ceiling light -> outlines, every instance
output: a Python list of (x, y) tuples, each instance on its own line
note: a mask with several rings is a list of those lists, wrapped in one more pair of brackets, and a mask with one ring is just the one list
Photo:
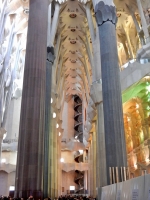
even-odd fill
[(6, 132), (3, 136), (3, 141), (6, 137), (7, 133)]
[(56, 113), (54, 111), (53, 115), (53, 118), (56, 118)]
[(83, 154), (83, 150), (79, 150), (80, 154)]
[(15, 190), (15, 186), (10, 186), (9, 189), (9, 191), (14, 191)]
[(4, 157), (2, 160), (1, 158), (1, 163), (6, 163), (6, 159)]
[(64, 162), (64, 158), (62, 158), (61, 157), (60, 162)]
[(59, 128), (59, 124), (56, 124), (56, 128)]
[(59, 136), (61, 136), (61, 132), (59, 132)]
[(53, 99), (51, 97), (51, 103), (53, 103)]

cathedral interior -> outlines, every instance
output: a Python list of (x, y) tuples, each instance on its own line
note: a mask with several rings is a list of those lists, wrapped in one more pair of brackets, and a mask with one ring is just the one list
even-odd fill
[(0, 195), (9, 195), (26, 198), (33, 194), (35, 200), (42, 199), (50, 196), (52, 199), (61, 195), (74, 194), (78, 195), (83, 194), (95, 197), (99, 200), (111, 199), (115, 200), (150, 200), (150, 63), (150, 0), (15, 0), (0, 0)]

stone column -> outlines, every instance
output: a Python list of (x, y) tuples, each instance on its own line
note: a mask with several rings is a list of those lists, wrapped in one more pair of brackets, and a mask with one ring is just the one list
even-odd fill
[(5, 12), (7, 0), (4, 0), (3, 4), (2, 5), (0, 16), (0, 41), (1, 43), (1, 38), (4, 28), (7, 14), (6, 16), (5, 13)]
[(86, 7), (86, 13), (89, 27), (91, 36), (92, 43), (93, 41), (94, 43), (95, 37), (94, 27), (91, 14), (90, 6), (90, 2), (87, 2), (85, 9)]
[(123, 27), (125, 35), (127, 40), (128, 48), (130, 55), (130, 59), (133, 59), (134, 58), (131, 44), (130, 38), (128, 32), (127, 34), (127, 29), (126, 31)]
[(44, 154), (44, 136), (45, 114), (45, 90), (46, 68), (46, 62), (47, 54), (46, 50), (47, 44), (47, 29), (48, 9), (49, 1), (47, 0), (43, 1), (39, 0), (30, 0), (30, 6), (28, 28), (27, 42), (26, 51), (26, 59), (25, 63), (24, 76), (23, 89), (21, 110), (20, 125), (18, 147), (17, 165), (16, 172), (15, 193), (15, 197), (21, 197), (27, 199), (29, 195), (33, 195), (35, 200), (39, 199), (43, 199), (43, 176)]
[(132, 17), (134, 24), (136, 28), (137, 32), (138, 33), (141, 44), (142, 46), (143, 44), (143, 39), (140, 32), (141, 30), (138, 23), (134, 13), (131, 7), (130, 9), (130, 6), (126, 5), (129, 10), (130, 13)]
[(51, 45), (53, 46), (54, 41), (56, 32), (57, 30), (58, 20), (60, 7), (59, 3), (55, 2), (55, 10), (52, 23), (51, 30)]
[(54, 196), (57, 197), (58, 197), (58, 163), (57, 161), (58, 155), (57, 156), (58, 150), (57, 146), (58, 148), (57, 139), (58, 136), (56, 127), (55, 126), (54, 137)]
[(2, 149), (2, 145), (3, 137), (6, 132), (7, 131), (3, 128), (0, 128), (0, 166), (1, 164), (1, 157)]
[[(90, 50), (90, 54), (88, 53), (90, 55), (91, 58), (90, 59), (92, 67), (92, 81), (94, 82), (100, 79), (101, 77), (101, 70), (99, 68), (100, 62), (100, 58), (99, 53), (100, 55), (99, 41), (99, 37), (98, 28), (96, 24), (96, 31), (94, 31), (94, 26), (91, 13), (90, 7), (90, 3), (88, 2), (86, 5), (86, 11), (87, 19), (89, 27), (92, 43), (93, 55), (92, 57), (91, 52)], [(90, 45), (86, 42), (85, 44), (87, 43), (88, 47)]]
[[(102, 83), (103, 104), (104, 110), (104, 120), (105, 136), (106, 158), (107, 182), (107, 184), (110, 184), (109, 171), (109, 167), (117, 167), (119, 168), (127, 165), (126, 151), (123, 120), (122, 105), (121, 92), (119, 72), (118, 59), (117, 49), (116, 36), (116, 21), (117, 21), (115, 8), (112, 0), (108, 0), (107, 5), (102, 1), (98, 2), (95, 7), (96, 17), (97, 23), (99, 27), (100, 46), (101, 56)], [(120, 178), (120, 172), (119, 175)]]
[(3, 103), (1, 102), (4, 97), (5, 87), (4, 88), (5, 78), (7, 68), (10, 64), (9, 61), (10, 63), (10, 58), (13, 45), (14, 35), (14, 24), (15, 26), (14, 22), (11, 27), (10, 33), (9, 36), (9, 41), (8, 43), (6, 57), (5, 55), (3, 67), (0, 75), (0, 125), (2, 122), (3, 109), (2, 105)]
[(56, 119), (52, 117), (53, 115), (51, 112), (51, 120), (50, 124), (51, 126), (50, 130), (49, 145), (50, 143), (49, 152), (49, 186), (48, 190), (49, 192), (49, 196), (53, 199), (55, 197), (54, 194), (54, 179), (55, 181), (54, 177), (55, 179), (54, 166), (54, 158), (55, 160), (54, 155), (55, 150), (54, 147), (54, 141), (55, 143), (54, 138), (55, 140), (54, 135), (56, 127)]
[(59, 189), (58, 191), (59, 197), (62, 193), (62, 166), (60, 162), (61, 156), (61, 138), (63, 137), (59, 137), (58, 140), (59, 155), (58, 158), (58, 168), (59, 172), (58, 177), (58, 183)]
[(48, 180), (49, 160), (48, 162), (49, 154), (49, 134), (51, 134), (50, 129), (50, 125), (51, 119), (50, 121), (51, 113), (51, 94), (52, 76), (52, 68), (54, 60), (54, 51), (53, 47), (47, 47), (47, 53), (46, 70), (46, 88), (45, 105), (45, 127), (44, 144), (44, 179), (43, 183), (44, 193), (44, 198), (47, 198), (48, 196)]
[(50, 35), (51, 31), (51, 11), (52, 7), (51, 9), (51, 3), (49, 4), (48, 13), (48, 24), (47, 37), (47, 46), (48, 46), (52, 45), (50, 43), (50, 39), (51, 33)]
[(129, 57), (128, 48), (127, 48), (125, 40), (120, 41), (122, 42), (125, 52), (127, 59), (128, 61), (129, 59)]
[(91, 194), (91, 183), (90, 185), (91, 181), (91, 162), (90, 158), (91, 150), (89, 146), (88, 151), (88, 161), (89, 165), (88, 176), (88, 194)]
[(92, 144), (93, 150), (92, 149), (93, 154), (92, 158), (93, 164), (93, 172), (92, 170), (93, 176), (93, 197), (96, 197), (96, 176), (97, 178), (96, 169), (96, 152), (97, 154), (96, 149), (97, 148), (96, 141), (96, 132), (93, 132), (92, 142), (93, 146)]
[(13, 84), (15, 77), (16, 69), (17, 69), (20, 56), (20, 42), (19, 40), (16, 52), (15, 60), (14, 64), (14, 68), (11, 73), (11, 79), (9, 84), (10, 85), (6, 87), (5, 90), (6, 92), (7, 90), (6, 94), (7, 94), (5, 98), (5, 110), (3, 114), (3, 118), (2, 127), (5, 128), (6, 128), (6, 125), (8, 116), (9, 108), (12, 96), (13, 88)]
[(103, 102), (100, 102), (100, 103), (96, 105), (97, 111), (97, 143), (97, 154), (96, 152), (97, 158), (97, 187), (99, 188), (105, 186), (106, 186), (107, 181), (106, 166), (106, 159), (105, 144), (105, 140), (104, 125), (104, 121), (103, 106)]
[(150, 37), (149, 39), (150, 36), (148, 30), (147, 24), (144, 14), (141, 2), (141, 0), (137, 0), (137, 3), (139, 11), (140, 17), (141, 17), (142, 27), (146, 40), (146, 43), (150, 42)]
[(101, 187), (105, 186), (107, 185), (107, 181), (106, 162), (106, 155), (105, 144), (105, 140), (104, 121), (103, 107), (102, 96), (102, 87), (101, 83), (96, 83), (96, 82), (92, 84), (91, 89), (91, 97), (96, 106), (97, 114), (96, 133), (96, 182), (97, 194), (97, 198), (100, 199), (101, 191)]

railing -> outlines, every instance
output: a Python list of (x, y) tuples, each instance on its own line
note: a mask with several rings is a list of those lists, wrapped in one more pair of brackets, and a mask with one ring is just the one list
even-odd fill
[(150, 58), (140, 59), (135, 58), (135, 59), (130, 60), (126, 63), (124, 65), (120, 66), (121, 71), (128, 67), (130, 63), (131, 64), (135, 62), (139, 62), (137, 63), (143, 64), (150, 63)]
[(18, 142), (18, 138), (14, 138), (16, 139), (5, 139), (4, 138), (3, 143), (8, 143), (8, 144), (16, 142)]

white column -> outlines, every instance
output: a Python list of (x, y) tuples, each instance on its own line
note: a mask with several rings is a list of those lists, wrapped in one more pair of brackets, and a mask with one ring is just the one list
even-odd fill
[(92, 42), (94, 41), (95, 37), (94, 27), (91, 14), (90, 8), (90, 4), (89, 1), (86, 5), (86, 11), (87, 19), (90, 31), (91, 38)]
[(141, 0), (137, 0), (137, 3), (139, 11), (140, 17), (141, 17), (142, 27), (146, 40), (146, 43), (150, 42), (150, 37), (149, 39), (150, 36), (148, 31), (147, 24), (144, 14), (141, 2)]
[[(86, 9), (87, 19), (90, 31), (92, 43), (93, 53), (93, 58), (92, 56), (93, 62), (91, 63), (92, 65), (92, 69), (93, 73), (92, 80), (94, 82), (100, 79), (101, 77), (101, 68), (99, 53), (100, 55), (99, 42), (99, 32), (97, 30), (97, 23), (96, 26), (96, 30), (95, 32), (94, 27), (91, 14), (90, 8), (90, 4), (88, 2), (86, 5)], [(95, 5), (96, 0), (92, 3)]]
[(3, 27), (5, 23), (4, 24), (6, 16), (5, 13), (6, 4), (7, 0), (5, 0), (1, 6), (3, 7), (1, 7), (0, 20), (0, 35), (1, 35), (3, 31)]
[(16, 72), (17, 67), (18, 69), (18, 64), (20, 56), (20, 45), (21, 39), (18, 43), (16, 53), (15, 59), (14, 66), (13, 70), (11, 74), (11, 79), (8, 89), (7, 87), (8, 92), (7, 90), (7, 95), (5, 101), (6, 101), (5, 104), (5, 110), (3, 115), (3, 119), (2, 126), (4, 128), (6, 127), (7, 117), (8, 119), (9, 106), (11, 101), (13, 89), (13, 84), (16, 74), (15, 76)]
[(85, 45), (88, 56), (90, 60), (91, 66), (93, 70), (94, 73), (94, 63), (93, 56), (91, 52), (90, 46), (89, 43), (88, 38), (86, 35)]
[(50, 42), (51, 33), (50, 35), (51, 31), (51, 3), (49, 4), (48, 15), (48, 26), (47, 39), (47, 46), (50, 46), (51, 45)]
[(60, 6), (59, 3), (55, 3), (55, 10), (52, 23), (51, 30), (51, 46), (53, 46), (56, 32), (57, 30), (58, 21), (59, 15)]
[(0, 128), (0, 165), (1, 163), (1, 159), (2, 145), (3, 137), (6, 132), (6, 130), (2, 128)]
[[(13, 44), (14, 34), (13, 29), (14, 31), (14, 24), (13, 22), (11, 29), (9, 37), (8, 47), (7, 48), (7, 52), (4, 59), (4, 63), (3, 66), (4, 64), (0, 77), (0, 98), (3, 99), (4, 91), (3, 93), (4, 89), (4, 85), (5, 77), (6, 70), (9, 64), (10, 57)], [(3, 110), (0, 110), (0, 123), (1, 125), (2, 114)]]

